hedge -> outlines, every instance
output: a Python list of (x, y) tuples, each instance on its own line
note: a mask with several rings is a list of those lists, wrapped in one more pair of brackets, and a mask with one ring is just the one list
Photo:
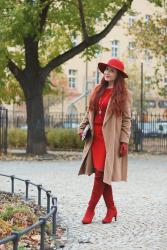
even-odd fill
[[(68, 150), (73, 149), (82, 149), (83, 147), (83, 142), (81, 141), (76, 129), (68, 129), (58, 128), (54, 128), (52, 129), (47, 129), (46, 132), (47, 145), (49, 149), (53, 150), (60, 149), (64, 149)], [(8, 134), (8, 144), (9, 148), (25, 148), (26, 146), (27, 136), (27, 132), (26, 130), (18, 129), (9, 129)]]

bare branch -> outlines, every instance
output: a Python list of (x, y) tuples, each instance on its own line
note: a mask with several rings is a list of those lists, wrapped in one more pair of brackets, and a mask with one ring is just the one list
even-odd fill
[(95, 44), (107, 35), (112, 29), (124, 14), (131, 5), (133, 1), (134, 0), (130, 0), (125, 4), (121, 7), (121, 8), (116, 14), (105, 28), (101, 32), (97, 34), (87, 38), (87, 40), (85, 40), (79, 44), (75, 47), (56, 57), (49, 62), (42, 70), (45, 76), (47, 76), (51, 70), (52, 71), (55, 68), (62, 64), (68, 60), (81, 52), (85, 49)]
[(84, 15), (83, 5), (81, 0), (78, 0), (79, 11), (80, 15), (81, 22), (83, 37), (83, 38), (86, 42), (88, 39), (88, 34), (87, 33), (85, 20)]

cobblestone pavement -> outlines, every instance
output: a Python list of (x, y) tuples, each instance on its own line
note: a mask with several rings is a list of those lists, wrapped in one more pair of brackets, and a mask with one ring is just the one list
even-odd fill
[[(154, 249), (167, 250), (167, 156), (163, 155), (129, 155), (129, 163), (128, 182), (113, 182), (113, 190), (115, 203), (119, 212), (117, 220), (109, 224), (102, 224), (101, 221), (105, 214), (106, 210), (103, 199), (101, 199), (96, 209), (96, 213), (92, 224), (88, 225), (82, 225), (81, 221), (88, 203), (93, 183), (93, 176), (77, 176), (79, 168), (80, 161), (0, 161), (0, 173), (12, 174), (38, 183), (42, 183), (46, 188), (51, 189), (54, 194), (58, 197), (58, 216), (64, 224), (68, 226), (68, 241), (64, 248), (66, 250), (108, 250), (112, 249), (117, 250), (128, 250), (139, 249), (150, 250)], [(4, 189), (4, 187), (10, 186), (6, 179), (0, 178), (0, 189)], [(18, 190), (22, 190), (22, 185), (20, 185)]]

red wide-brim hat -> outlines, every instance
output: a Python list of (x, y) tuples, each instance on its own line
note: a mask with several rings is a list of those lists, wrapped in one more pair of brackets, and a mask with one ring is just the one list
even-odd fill
[(124, 71), (124, 63), (118, 59), (117, 58), (113, 58), (111, 59), (106, 63), (99, 62), (98, 65), (99, 70), (103, 73), (104, 73), (104, 71), (108, 66), (111, 67), (115, 68), (122, 72), (122, 74), (124, 78), (128, 78), (128, 74)]

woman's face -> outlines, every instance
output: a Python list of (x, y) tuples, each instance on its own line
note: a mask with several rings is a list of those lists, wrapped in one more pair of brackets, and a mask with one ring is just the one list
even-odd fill
[(114, 81), (117, 77), (118, 73), (117, 69), (116, 69), (112, 67), (108, 67), (110, 66), (106, 67), (106, 69), (104, 71), (104, 79), (109, 82), (112, 81)]

